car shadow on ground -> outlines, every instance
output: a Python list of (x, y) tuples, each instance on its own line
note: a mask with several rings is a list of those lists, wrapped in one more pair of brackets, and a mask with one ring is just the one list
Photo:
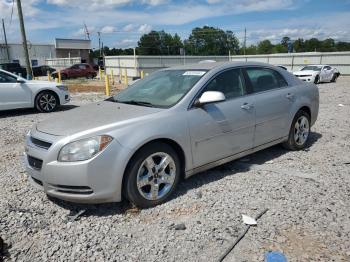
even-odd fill
[(0, 262), (5, 261), (3, 260), (7, 257), (8, 258), (10, 257), (10, 253), (9, 250), (11, 247), (10, 245), (5, 242), (6, 241), (2, 239), (0, 235)]
[[(13, 117), (31, 115), (39, 114), (41, 113), (37, 110), (33, 108), (29, 108), (25, 109), (18, 109), (12, 110), (0, 111), (0, 119), (2, 118)], [(79, 106), (73, 105), (61, 105), (63, 106), (58, 107), (56, 111), (52, 112), (52, 113), (57, 112), (61, 112), (70, 110), (75, 108)], [(46, 113), (49, 114), (51, 114), (50, 113)]]
[[(238, 159), (217, 167), (197, 174), (185, 180), (181, 181), (172, 197), (168, 201), (174, 199), (186, 194), (190, 191), (201, 187), (206, 184), (220, 180), (227, 176), (236, 175), (236, 174), (249, 171), (251, 166), (256, 165), (261, 165), (267, 162), (275, 159), (290, 151), (285, 149), (280, 145), (275, 146), (271, 147), (247, 156), (243, 158), (244, 161)], [(138, 214), (140, 210), (132, 206), (128, 201), (124, 200), (119, 203), (95, 204), (80, 204), (72, 203), (54, 198), (49, 197), (50, 200), (61, 207), (70, 211), (72, 216), (82, 210), (84, 210), (83, 216), (96, 216), (100, 217), (118, 214)], [(311, 132), (306, 147), (303, 151), (309, 151), (309, 148), (323, 136), (315, 132)]]

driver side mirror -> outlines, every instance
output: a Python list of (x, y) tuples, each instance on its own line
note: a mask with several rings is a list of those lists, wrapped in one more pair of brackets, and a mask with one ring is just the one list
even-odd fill
[(199, 107), (206, 104), (218, 102), (224, 101), (226, 100), (225, 96), (222, 92), (216, 91), (205, 91), (198, 100), (197, 99), (194, 105), (197, 107)]
[(18, 77), (16, 82), (22, 84), (26, 82), (22, 79), (20, 78), (19, 78)]

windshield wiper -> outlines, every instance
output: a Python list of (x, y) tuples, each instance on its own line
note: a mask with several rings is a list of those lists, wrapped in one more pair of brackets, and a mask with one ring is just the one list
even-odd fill
[(151, 107), (153, 107), (155, 106), (151, 103), (144, 101), (131, 100), (127, 101), (123, 101), (115, 100), (116, 102), (121, 103), (136, 105)]

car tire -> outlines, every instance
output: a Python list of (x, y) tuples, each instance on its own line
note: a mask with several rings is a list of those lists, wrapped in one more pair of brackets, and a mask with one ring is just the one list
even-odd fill
[(317, 75), (314, 80), (314, 84), (319, 84), (319, 76)]
[[(174, 191), (179, 181), (181, 172), (181, 163), (179, 157), (174, 149), (170, 146), (168, 144), (157, 142), (148, 145), (140, 149), (131, 160), (126, 171), (123, 188), (123, 194), (131, 203), (140, 208), (149, 208), (160, 204), (166, 201)], [(163, 160), (164, 165), (160, 165)]]
[(61, 80), (65, 80), (69, 78), (68, 77), (66, 74), (61, 74)]
[(301, 110), (299, 111), (298, 111), (294, 118), (289, 132), (288, 139), (287, 141), (286, 141), (282, 144), (286, 149), (295, 151), (296, 150), (300, 150), (305, 148), (310, 134), (310, 115), (306, 112), (302, 110)]
[(337, 74), (333, 74), (331, 81), (332, 82), (336, 82), (337, 78)]
[(38, 111), (45, 113), (47, 113), (55, 111), (59, 105), (59, 100), (57, 96), (57, 95), (52, 92), (48, 91), (44, 91), (40, 93), (39, 93), (36, 98), (35, 101), (35, 106)]

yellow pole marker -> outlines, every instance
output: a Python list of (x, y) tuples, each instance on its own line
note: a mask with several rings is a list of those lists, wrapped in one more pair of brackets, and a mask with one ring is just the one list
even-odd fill
[(59, 70), (58, 73), (58, 83), (62, 83), (61, 74), (61, 70)]
[(105, 76), (105, 92), (106, 96), (110, 96), (110, 91), (109, 78), (107, 74)]
[(125, 85), (128, 86), (128, 80), (127, 69), (125, 69)]
[(101, 81), (102, 79), (102, 71), (100, 67), (99, 68), (99, 75)]
[(144, 71), (142, 69), (141, 74), (141, 79), (145, 78), (144, 77)]
[(49, 81), (51, 81), (51, 76), (50, 71), (47, 71), (48, 82)]
[(114, 78), (113, 69), (111, 69), (111, 76), (112, 84), (114, 84)]
[(58, 78), (55, 78), (55, 82), (58, 83)]

